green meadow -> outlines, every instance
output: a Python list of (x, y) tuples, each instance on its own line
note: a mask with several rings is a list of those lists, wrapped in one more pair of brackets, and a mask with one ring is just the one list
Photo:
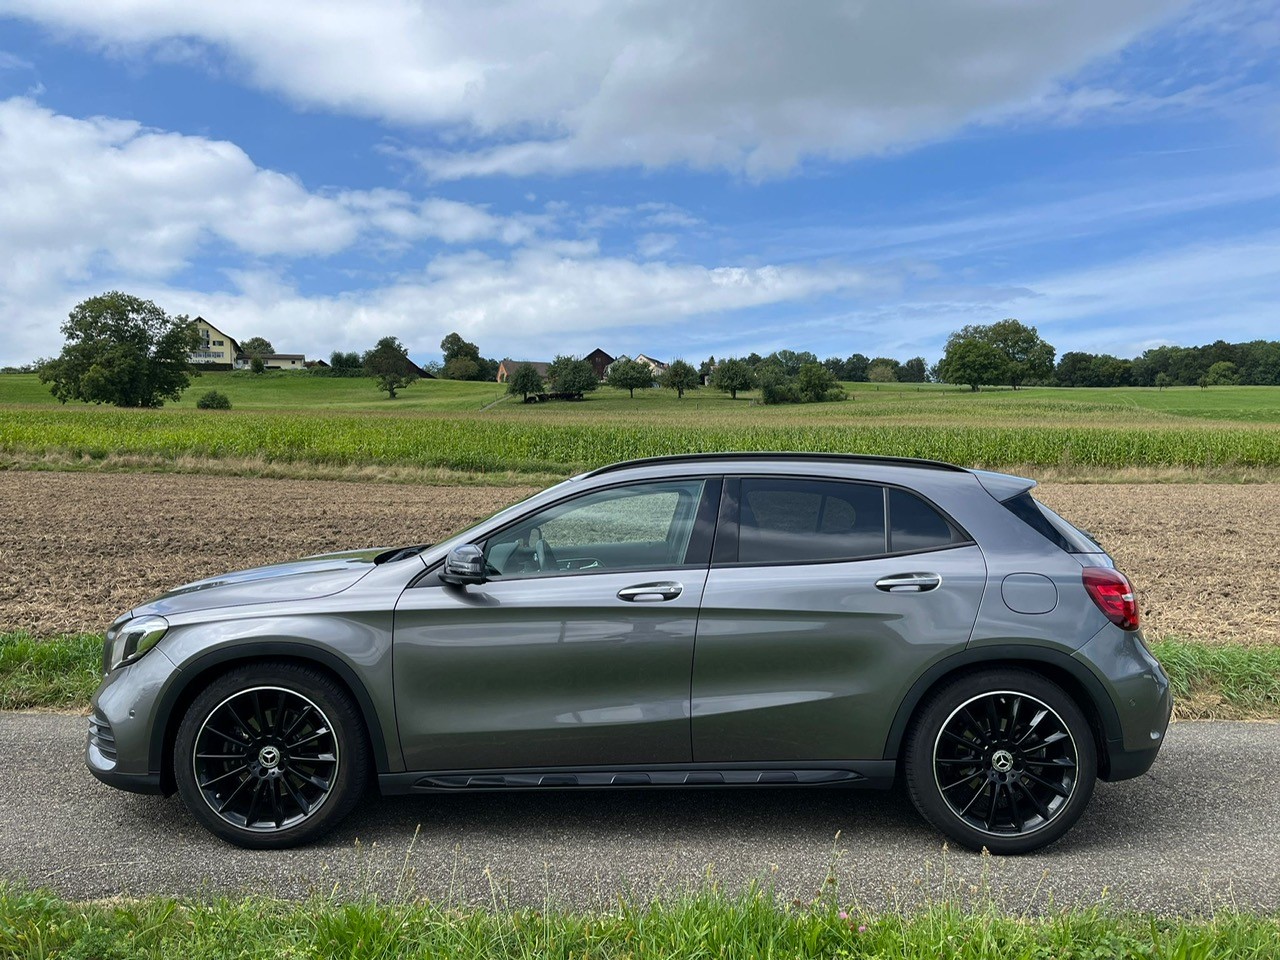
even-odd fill
[[(525, 404), (504, 396), (497, 384), (426, 380), (417, 382), (390, 400), (368, 380), (327, 378), (298, 373), (236, 373), (202, 374), (179, 402), (149, 411), (57, 403), (34, 375), (0, 375), (0, 449), (11, 461), (64, 458), (90, 464), (110, 458), (242, 460), (276, 464), (434, 468), (480, 473), (565, 474), (622, 459), (674, 453), (781, 449), (925, 457), (994, 468), (1025, 466), (1071, 470), (1137, 468), (1249, 470), (1280, 467), (1280, 387), (987, 389), (976, 393), (943, 385), (846, 384), (847, 400), (819, 404), (763, 406), (750, 394), (737, 399), (703, 388), (678, 399), (670, 390), (640, 389), (634, 398), (605, 386), (580, 402)], [(195, 399), (211, 388), (230, 397), (231, 411), (199, 411)]]

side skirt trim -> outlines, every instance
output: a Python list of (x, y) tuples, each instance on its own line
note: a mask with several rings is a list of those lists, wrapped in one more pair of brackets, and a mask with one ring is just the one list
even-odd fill
[(894, 761), (876, 760), (804, 766), (789, 764), (696, 764), (645, 766), (487, 770), (422, 771), (379, 775), (379, 786), (383, 795), (496, 790), (612, 788), (632, 787), (846, 786), (867, 789), (886, 789), (892, 785), (896, 765)]

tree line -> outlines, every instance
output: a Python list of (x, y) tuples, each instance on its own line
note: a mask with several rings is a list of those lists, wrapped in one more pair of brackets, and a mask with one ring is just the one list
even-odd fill
[[(626, 356), (610, 365), (604, 383), (627, 393), (656, 386), (674, 390), (679, 397), (705, 386), (736, 396), (755, 389), (765, 404), (819, 402), (845, 398), (840, 382), (940, 382), (970, 387), (1049, 385), (1070, 387), (1280, 385), (1280, 341), (1218, 342), (1194, 347), (1166, 346), (1152, 348), (1131, 359), (1072, 350), (1059, 357), (1035, 328), (1010, 317), (992, 324), (966, 326), (949, 335), (943, 357), (930, 367), (922, 356), (905, 361), (855, 354), (821, 360), (811, 352), (786, 350), (721, 359), (710, 356), (697, 367), (679, 358), (659, 372)], [(170, 316), (154, 303), (113, 290), (77, 304), (61, 327), (66, 342), (59, 356), (32, 365), (56, 398), (131, 407), (157, 407), (179, 397), (199, 370), (190, 357), (200, 344), (193, 322), (185, 315)], [(495, 381), (499, 363), (481, 356), (478, 346), (454, 331), (441, 340), (442, 360), (417, 367), (398, 338), (385, 336), (364, 353), (334, 351), (328, 367), (311, 368), (312, 375), (369, 378), (391, 398), (426, 373), (447, 379)], [(506, 386), (509, 394), (579, 397), (600, 387), (592, 364), (581, 358), (561, 354), (550, 364), (545, 376), (528, 363), (516, 368)], [(255, 374), (263, 371), (262, 355), (273, 353), (270, 341), (255, 336), (242, 343)], [(226, 398), (205, 398), (216, 409)]]

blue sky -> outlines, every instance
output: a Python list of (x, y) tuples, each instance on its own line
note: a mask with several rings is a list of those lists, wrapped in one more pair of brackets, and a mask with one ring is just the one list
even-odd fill
[(299, 0), (170, 3), (166, 0), (0, 0), (0, 264), (0, 365), (57, 353), (60, 321), (79, 299), (115, 287), (150, 298), (171, 312), (201, 314), (238, 338), (265, 334), (278, 349), (323, 356), (396, 334), (419, 360), (437, 357), (440, 338), (456, 329), (494, 358), (606, 351), (694, 359), (779, 349), (937, 359), (951, 329), (1016, 316), (1058, 347), (1133, 355), (1152, 345), (1280, 337), (1280, 4), (1251, 2), (944, 0), (787, 3), (750, 0), (519, 3)]

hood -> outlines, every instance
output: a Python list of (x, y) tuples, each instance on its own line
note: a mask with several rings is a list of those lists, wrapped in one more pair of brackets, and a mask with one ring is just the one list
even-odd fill
[(180, 586), (133, 610), (133, 616), (177, 614), (221, 607), (300, 600), (329, 596), (348, 589), (374, 568), (377, 559), (386, 551), (382, 548), (314, 556), (296, 561), (223, 574)]

